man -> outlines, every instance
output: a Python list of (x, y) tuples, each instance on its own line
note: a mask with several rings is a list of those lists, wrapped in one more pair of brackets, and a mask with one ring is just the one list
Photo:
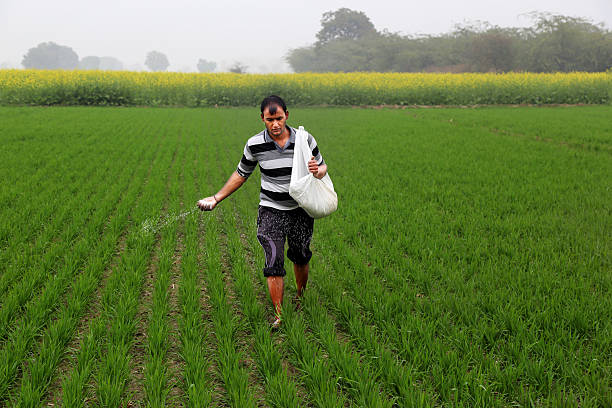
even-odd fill
[[(208, 211), (213, 210), (217, 205), (240, 187), (247, 179), (259, 162), (261, 173), (261, 184), (260, 201), (257, 222), (257, 237), (265, 252), (266, 264), (263, 270), (276, 316), (272, 328), (277, 328), (281, 322), (281, 309), (284, 287), (284, 250), (285, 238), (288, 242), (287, 257), (293, 262), (298, 298), (303, 295), (308, 280), (309, 262), (312, 255), (309, 247), (312, 236), (314, 221), (288, 194), (291, 175), (296, 129), (290, 127), (286, 124), (289, 114), (284, 101), (276, 95), (271, 95), (263, 100), (260, 107), (262, 120), (266, 129), (248, 140), (241, 159), (236, 170), (221, 189), (214, 195), (198, 201), (199, 209)], [(319, 179), (325, 176), (327, 168), (312, 135), (308, 134), (308, 142), (312, 155), (308, 165), (309, 171)]]

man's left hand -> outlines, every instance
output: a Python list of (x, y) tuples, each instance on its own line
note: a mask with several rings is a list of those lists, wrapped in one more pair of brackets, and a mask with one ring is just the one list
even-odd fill
[(319, 178), (320, 178), (323, 176), (319, 177), (319, 167), (316, 161), (315, 160), (314, 156), (312, 156), (308, 163), (308, 166), (309, 172), (313, 173), (314, 177)]

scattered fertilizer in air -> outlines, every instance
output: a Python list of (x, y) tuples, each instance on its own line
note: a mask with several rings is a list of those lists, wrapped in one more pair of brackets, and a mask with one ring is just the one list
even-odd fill
[(164, 216), (153, 218), (148, 219), (143, 222), (141, 228), (141, 232), (143, 235), (154, 234), (171, 224), (181, 219), (183, 219), (199, 211), (198, 207), (194, 208), (179, 214), (168, 214)]

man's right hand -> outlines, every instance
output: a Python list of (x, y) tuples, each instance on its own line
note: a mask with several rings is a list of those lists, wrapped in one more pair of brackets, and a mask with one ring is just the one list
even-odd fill
[(197, 206), (203, 211), (210, 211), (214, 209), (218, 203), (214, 195), (200, 200), (197, 202)]

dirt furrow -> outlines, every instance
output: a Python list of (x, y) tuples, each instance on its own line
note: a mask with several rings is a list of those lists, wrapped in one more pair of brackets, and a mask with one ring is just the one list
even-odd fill
[(129, 396), (128, 402), (128, 406), (139, 406), (138, 403), (143, 401), (145, 396), (143, 383), (144, 379), (147, 339), (147, 323), (150, 319), (151, 313), (154, 284), (159, 265), (159, 256), (161, 245), (161, 239), (157, 236), (155, 246), (153, 252), (153, 256), (145, 273), (144, 281), (137, 313), (135, 317), (137, 323), (134, 335), (134, 342), (130, 351), (131, 359), (131, 371), (126, 388), (127, 395)]
[(179, 290), (179, 284), (181, 273), (181, 260), (184, 249), (184, 234), (181, 229), (177, 235), (177, 243), (173, 257), (173, 264), (170, 271), (170, 284), (168, 290), (168, 301), (169, 305), (168, 324), (170, 325), (168, 347), (166, 359), (170, 381), (169, 402), (171, 406), (178, 406), (185, 395), (181, 385), (180, 377), (184, 369), (184, 363), (180, 353), (179, 343), (180, 339), (178, 322), (180, 317)]

